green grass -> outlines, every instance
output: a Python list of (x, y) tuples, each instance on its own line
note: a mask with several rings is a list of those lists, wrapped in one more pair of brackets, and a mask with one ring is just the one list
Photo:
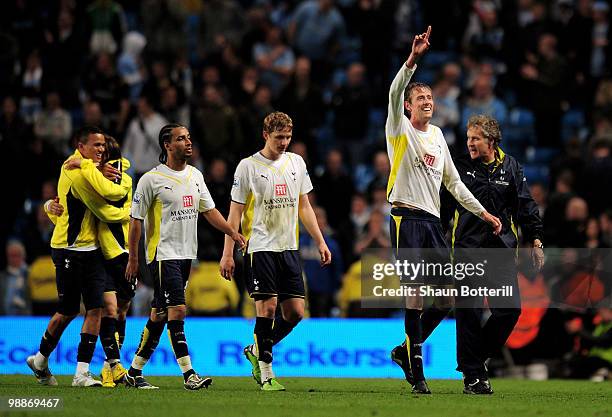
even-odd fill
[(0, 376), (0, 397), (60, 397), (64, 400), (63, 410), (56, 412), (0, 412), (0, 415), (113, 416), (121, 417), (144, 416), (159, 416), (170, 417), (186, 415), (195, 417), (234, 416), (292, 417), (377, 416), (445, 416), (460, 417), (509, 416), (513, 417), (536, 416), (570, 416), (587, 417), (612, 416), (612, 384), (557, 380), (541, 382), (512, 380), (493, 380), (494, 396), (470, 396), (462, 394), (462, 382), (431, 380), (429, 384), (434, 394), (430, 396), (417, 396), (410, 394), (407, 383), (393, 379), (352, 379), (282, 378), (278, 379), (287, 387), (287, 392), (261, 392), (251, 378), (216, 377), (211, 389), (192, 392), (183, 389), (181, 377), (149, 377), (150, 382), (160, 386), (160, 390), (150, 391), (130, 389), (120, 386), (113, 389), (99, 388), (70, 388), (71, 376), (58, 376), (60, 387), (45, 387), (37, 385), (32, 376), (15, 375), (11, 376)]

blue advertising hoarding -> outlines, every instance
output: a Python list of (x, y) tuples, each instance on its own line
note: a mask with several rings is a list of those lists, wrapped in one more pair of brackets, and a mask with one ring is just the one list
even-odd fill
[[(274, 371), (279, 376), (327, 377), (352, 377), (403, 378), (402, 372), (390, 359), (390, 349), (401, 341), (403, 336), (403, 320), (391, 319), (308, 319), (301, 322), (288, 337), (274, 348)], [(215, 376), (250, 376), (250, 366), (242, 354), (243, 347), (252, 342), (254, 321), (240, 318), (187, 318), (185, 328), (194, 369), (203, 374)], [(42, 335), (48, 322), (48, 318), (30, 317), (0, 317), (0, 374), (26, 374), (30, 372), (25, 362), (27, 356), (36, 352)], [(460, 378), (460, 373), (456, 372), (455, 333), (454, 321), (445, 319), (424, 345), (425, 374), (430, 378), (451, 379)], [(50, 359), (49, 366), (55, 374), (74, 374), (82, 318), (77, 318), (68, 328)], [(160, 344), (145, 369), (146, 375), (180, 375), (168, 338), (162, 337)], [(123, 365), (129, 365), (139, 342), (141, 332), (147, 319), (129, 317), (127, 322), (126, 339), (121, 353)], [(98, 373), (105, 356), (99, 342), (92, 363), (92, 371)]]

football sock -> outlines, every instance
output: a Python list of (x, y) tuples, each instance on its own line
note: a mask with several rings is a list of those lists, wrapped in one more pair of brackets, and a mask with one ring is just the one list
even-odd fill
[(444, 308), (432, 307), (426, 309), (421, 316), (422, 328), (422, 340), (425, 341), (433, 332), (440, 323), (446, 317), (450, 311), (450, 308)]
[(144, 366), (150, 358), (159, 343), (159, 340), (165, 326), (165, 321), (155, 322), (149, 319), (147, 322), (145, 327), (142, 332), (140, 344), (134, 356), (129, 372), (130, 376), (136, 376), (141, 375)]
[(119, 350), (121, 350), (125, 337), (126, 325), (126, 320), (117, 320), (116, 323), (116, 329), (117, 341)]
[(191, 362), (188, 351), (188, 347), (184, 331), (184, 320), (169, 320), (167, 330), (168, 334), (175, 356), (183, 374), (185, 382), (189, 377), (189, 376), (195, 372), (192, 368)]
[(422, 336), (421, 311), (412, 309), (406, 309), (405, 314), (405, 331), (407, 339), (408, 356), (411, 368), (415, 381), (419, 381), (424, 380), (422, 353)]
[(118, 364), (120, 358), (119, 349), (115, 335), (116, 319), (109, 317), (102, 317), (100, 327), (100, 340), (105, 353), (107, 362), (113, 367), (117, 362)]
[(291, 323), (283, 319), (281, 313), (275, 317), (273, 325), (272, 332), (273, 345), (277, 344), (282, 340), (292, 331), (296, 324)]
[(81, 333), (81, 338), (80, 342), (78, 346), (77, 355), (77, 362), (85, 363), (89, 364), (91, 362), (95, 348), (98, 337), (99, 336), (85, 333)]

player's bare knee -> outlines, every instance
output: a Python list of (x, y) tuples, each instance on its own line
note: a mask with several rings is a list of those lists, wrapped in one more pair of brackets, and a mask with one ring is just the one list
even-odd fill
[(304, 311), (302, 310), (292, 310), (287, 312), (283, 315), (284, 320), (294, 325), (296, 325), (303, 319), (304, 315)]
[(184, 305), (178, 305), (180, 306), (176, 306), (170, 307), (168, 309), (168, 320), (184, 320), (186, 316), (186, 306)]

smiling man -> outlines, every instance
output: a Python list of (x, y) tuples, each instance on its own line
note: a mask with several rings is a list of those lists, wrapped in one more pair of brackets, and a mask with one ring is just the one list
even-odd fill
[[(409, 57), (396, 76), (390, 87), (388, 113), (385, 130), (391, 169), (387, 190), (388, 201), (392, 204), (390, 227), (393, 246), (397, 249), (404, 248), (430, 248), (443, 250), (447, 247), (440, 221), (440, 188), (442, 183), (463, 207), (490, 225), (490, 233), (499, 233), (501, 224), (497, 218), (489, 214), (462, 182), (451, 158), (449, 150), (440, 128), (430, 124), (434, 109), (434, 101), (431, 87), (421, 83), (409, 83), (416, 69), (416, 62), (429, 49), (430, 25), (426, 32), (415, 37)], [(392, 350), (392, 360), (402, 368), (408, 381), (413, 386), (412, 393), (431, 394), (424, 377), (422, 353), (423, 328), (437, 322), (448, 313), (448, 308), (431, 308), (423, 312), (423, 301), (421, 297), (412, 297), (406, 300), (405, 323), (406, 342)], [(408, 119), (404, 114), (404, 109), (410, 114)]]
[(130, 386), (141, 389), (156, 389), (142, 377), (142, 370), (156, 348), (166, 323), (169, 337), (176, 359), (184, 378), (184, 389), (191, 390), (206, 388), (212, 383), (212, 379), (200, 377), (193, 369), (184, 330), (186, 311), (185, 293), (192, 262), (197, 253), (197, 222), (200, 211), (212, 226), (228, 235), (242, 247), (245, 243), (244, 237), (230, 226), (216, 208), (200, 171), (187, 163), (193, 152), (191, 136), (187, 128), (178, 124), (168, 124), (161, 129), (158, 138), (161, 151), (159, 158), (160, 164), (143, 175), (138, 183), (132, 202), (129, 236), (129, 256), (125, 276), (130, 281), (136, 280), (139, 262), (138, 247), (144, 220), (145, 238), (145, 260), (151, 272), (154, 284), (154, 297), (149, 319), (142, 334), (140, 343), (126, 377), (126, 383)]
[[(464, 393), (469, 394), (493, 394), (485, 363), (503, 346), (513, 329), (521, 312), (521, 303), (515, 256), (518, 238), (514, 227), (520, 226), (523, 237), (532, 247), (531, 255), (536, 271), (542, 268), (544, 260), (542, 238), (542, 225), (537, 206), (530, 194), (523, 168), (515, 158), (504, 153), (500, 146), (502, 135), (498, 121), (489, 115), (472, 115), (467, 124), (467, 146), (469, 154), (456, 159), (456, 165), (462, 179), (468, 188), (483, 204), (492, 213), (500, 218), (502, 225), (501, 232), (496, 237), (487, 232), (486, 227), (474, 215), (458, 205), (454, 199), (444, 191), (441, 198), (443, 202), (442, 218), (446, 225), (454, 217), (453, 237), (456, 259), (463, 256), (461, 249), (472, 248), (492, 248), (488, 255), (489, 264), (485, 275), (477, 285), (490, 288), (502, 288), (509, 285), (513, 290), (511, 297), (499, 297), (487, 296), (487, 303), (490, 313), (488, 319), (483, 316), (484, 296), (460, 296), (456, 298), (457, 354), (458, 368), (464, 375)], [(429, 333), (436, 327), (431, 325)]]
[(93, 175), (88, 179), (81, 169), (75, 170), (69, 167), (69, 161), (75, 158), (82, 159), (83, 166), (100, 163), (105, 149), (105, 138), (102, 131), (95, 127), (83, 127), (75, 136), (77, 149), (62, 168), (58, 184), (58, 198), (55, 200), (65, 208), (55, 221), (56, 225), (51, 240), (52, 256), (56, 271), (56, 280), (59, 300), (57, 313), (52, 317), (41, 340), (39, 352), (27, 358), (27, 364), (32, 370), (39, 383), (43, 385), (58, 385), (48, 367), (48, 358), (57, 345), (64, 330), (80, 310), (80, 302), (82, 297), (86, 312), (77, 353), (77, 367), (72, 385), (81, 387), (102, 386), (101, 382), (93, 378), (88, 368), (91, 361), (100, 329), (105, 285), (105, 272), (97, 235), (97, 220), (109, 223), (120, 223), (128, 218), (129, 210), (106, 204), (106, 200), (116, 201), (125, 197), (131, 187), (131, 181), (124, 180), (119, 185), (109, 181), (96, 169), (91, 171)]

